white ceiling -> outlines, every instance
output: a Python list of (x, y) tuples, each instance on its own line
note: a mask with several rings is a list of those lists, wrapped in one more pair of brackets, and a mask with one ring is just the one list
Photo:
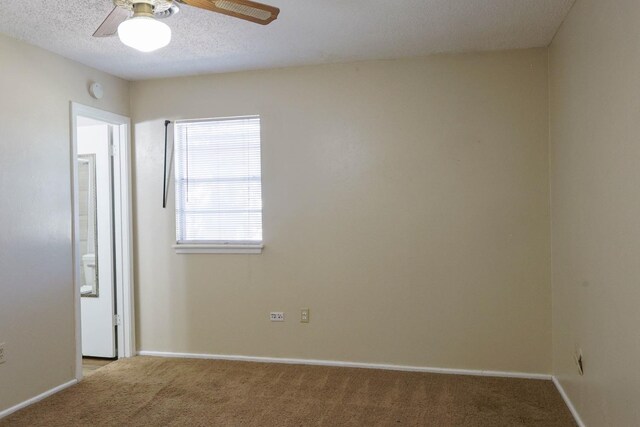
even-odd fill
[(105, 39), (91, 38), (93, 33), (113, 7), (112, 0), (0, 0), (0, 32), (28, 42), (82, 63), (130, 80), (335, 62), (420, 56), (434, 53), (496, 50), (547, 46), (575, 0), (268, 0), (270, 4), (281, 8), (279, 19), (268, 26), (254, 24), (183, 5), (181, 13), (164, 21), (173, 29), (173, 41), (168, 47), (154, 53), (144, 54), (123, 46), (116, 37)]

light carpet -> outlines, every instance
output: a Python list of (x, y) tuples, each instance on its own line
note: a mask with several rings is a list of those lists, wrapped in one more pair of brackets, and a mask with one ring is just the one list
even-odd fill
[(347, 368), (186, 359), (136, 357), (117, 361), (101, 368), (80, 383), (42, 401), (0, 420), (0, 426), (356, 426), (576, 426), (571, 415), (551, 381), (450, 375)]

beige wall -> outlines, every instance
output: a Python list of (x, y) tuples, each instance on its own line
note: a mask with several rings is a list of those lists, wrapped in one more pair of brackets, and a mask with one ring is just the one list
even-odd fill
[[(129, 114), (128, 83), (18, 41), (0, 35), (0, 129), (0, 222), (2, 226), (0, 236), (0, 341), (6, 344), (7, 362), (0, 366), (0, 411), (75, 378), (74, 298), (72, 278), (71, 227), (69, 101), (75, 101), (123, 114)], [(87, 92), (88, 83), (93, 80), (103, 82), (106, 94), (101, 102), (92, 100)]]
[[(636, 0), (603, 1), (599, 0), (578, 0), (550, 49), (552, 226), (553, 256), (553, 314), (554, 370), (587, 425), (594, 426), (623, 426), (640, 425), (640, 372), (636, 367), (640, 357), (640, 192), (640, 33), (640, 3)], [(572, 360), (574, 347), (581, 347), (584, 354), (585, 375), (580, 377)]]
[[(421, 59), (336, 65), (137, 82), (132, 84), (132, 112), (135, 125), (135, 224), (138, 343), (141, 350), (324, 359), (459, 368), (549, 373), (551, 369), (551, 308), (549, 236), (547, 50), (543, 49), (499, 53), (438, 56)], [(262, 115), (264, 224), (265, 250), (262, 255), (176, 255), (171, 246), (175, 240), (174, 198), (172, 193), (167, 210), (161, 208), (163, 120), (242, 115)], [(286, 323), (269, 323), (268, 312), (286, 311)], [(299, 324), (299, 308), (311, 308), (311, 324)]]

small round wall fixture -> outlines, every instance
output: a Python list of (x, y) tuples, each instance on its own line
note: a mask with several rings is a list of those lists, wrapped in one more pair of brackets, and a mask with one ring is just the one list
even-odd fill
[(104, 95), (104, 91), (103, 87), (100, 83), (94, 82), (90, 85), (89, 90), (90, 94), (93, 98), (98, 99), (102, 99)]

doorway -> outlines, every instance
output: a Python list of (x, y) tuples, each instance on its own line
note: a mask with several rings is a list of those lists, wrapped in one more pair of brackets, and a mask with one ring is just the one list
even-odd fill
[(110, 359), (134, 356), (134, 342), (131, 243), (130, 142), (130, 118), (71, 102), (73, 225), (73, 237), (76, 331), (76, 376), (79, 381), (83, 376), (83, 357)]

